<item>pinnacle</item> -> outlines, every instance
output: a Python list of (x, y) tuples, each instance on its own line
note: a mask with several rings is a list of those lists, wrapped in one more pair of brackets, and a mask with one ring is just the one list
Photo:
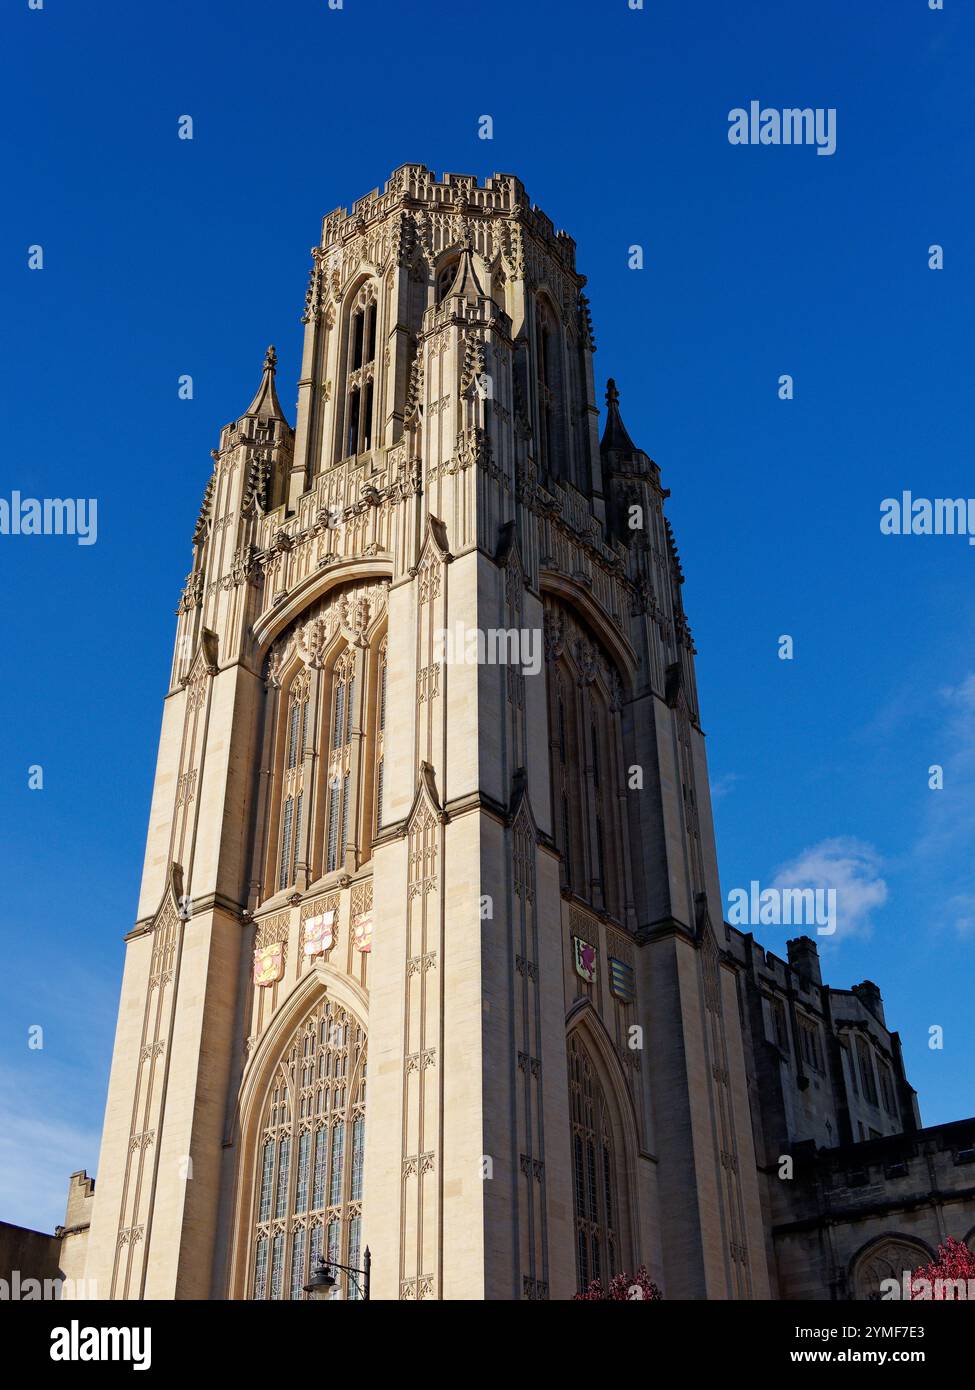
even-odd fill
[(606, 399), (607, 407), (607, 421), (600, 447), (602, 452), (634, 453), (638, 452), (623, 423), (619, 407), (620, 394), (614, 379), (610, 378), (607, 383)]
[(261, 381), (256, 393), (245, 414), (246, 417), (256, 417), (264, 419), (277, 418), (287, 423), (276, 392), (275, 379), (277, 356), (274, 346), (270, 344), (265, 354)]

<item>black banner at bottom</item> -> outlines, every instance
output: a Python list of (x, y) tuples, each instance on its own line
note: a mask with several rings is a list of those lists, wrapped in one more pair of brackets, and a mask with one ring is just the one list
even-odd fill
[[(601, 1376), (635, 1357), (668, 1355), (680, 1358), (686, 1371), (717, 1369), (738, 1374), (791, 1368), (873, 1365), (895, 1368), (953, 1369), (971, 1353), (973, 1326), (970, 1313), (956, 1303), (700, 1303), (655, 1302), (601, 1313), (590, 1304), (511, 1305), (451, 1302), (416, 1304), (218, 1303), (7, 1302), (0, 1302), (0, 1325), (21, 1376), (50, 1366), (53, 1383), (83, 1373), (168, 1376), (219, 1369), (220, 1373), (301, 1370), (292, 1363), (308, 1358), (308, 1377), (333, 1376), (347, 1364), (351, 1372), (381, 1375), (385, 1355), (408, 1346), (420, 1323), (425, 1336), (445, 1335), (444, 1346), (427, 1345), (432, 1371), (451, 1379), (486, 1371), (516, 1376), (526, 1349), (557, 1366), (564, 1358), (569, 1375), (577, 1376), (590, 1363)], [(380, 1359), (370, 1367), (371, 1336), (380, 1333), (398, 1340), (379, 1345)]]

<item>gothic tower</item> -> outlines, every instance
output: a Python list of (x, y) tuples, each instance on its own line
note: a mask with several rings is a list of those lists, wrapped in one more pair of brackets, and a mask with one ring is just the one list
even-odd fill
[(273, 349), (249, 410), (222, 431), (195, 531), (163, 721), (138, 918), (129, 937), (86, 1273), (103, 1296), (122, 1298), (298, 1298), (319, 1255), (357, 1268), (371, 1246), (374, 1298), (565, 1299), (590, 1279), (645, 1264), (669, 1297), (764, 1298), (769, 1290), (734, 972), (725, 951), (704, 748), (680, 569), (658, 468), (628, 437), (612, 381), (600, 445), (590, 316), (572, 240), (531, 204), (516, 177), (443, 176), (409, 164), (351, 208), (328, 214), (312, 259), (295, 430), (277, 400)]

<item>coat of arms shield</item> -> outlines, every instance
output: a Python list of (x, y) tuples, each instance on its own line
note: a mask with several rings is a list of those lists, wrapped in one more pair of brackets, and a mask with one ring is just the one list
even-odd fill
[(284, 970), (284, 943), (279, 941), (254, 950), (254, 969), (253, 974), (254, 984), (259, 987), (266, 987), (274, 984), (282, 978)]
[(635, 1001), (635, 993), (634, 970), (632, 966), (615, 958), (609, 957), (609, 985), (611, 993), (625, 1003), (630, 1004)]
[(303, 934), (303, 953), (310, 958), (327, 953), (334, 943), (334, 910), (329, 910), (305, 919)]
[(353, 920), (353, 941), (357, 949), (363, 953), (371, 952), (371, 943), (373, 927), (373, 914), (370, 910), (356, 915)]
[(577, 974), (589, 984), (595, 983), (597, 962), (596, 948), (581, 938), (573, 937), (574, 966)]

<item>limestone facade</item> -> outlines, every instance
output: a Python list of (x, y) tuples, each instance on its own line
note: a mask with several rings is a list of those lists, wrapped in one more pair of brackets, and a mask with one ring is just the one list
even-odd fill
[[(478, 181), (406, 164), (379, 190), (325, 217), (307, 288), (297, 422), (292, 430), (277, 399), (273, 348), (250, 408), (222, 430), (193, 536), (193, 563), (179, 601), (172, 676), (164, 707), (140, 901), (127, 952), (86, 1268), (102, 1296), (125, 1299), (298, 1297), (318, 1255), (358, 1267), (371, 1247), (374, 1298), (564, 1300), (590, 1278), (645, 1264), (668, 1298), (768, 1298), (774, 1291), (765, 1144), (756, 1116), (753, 1019), (742, 1004), (746, 957), (724, 929), (690, 629), (659, 468), (627, 435), (612, 381), (601, 443), (593, 372), (594, 334), (574, 247), (508, 174)], [(463, 657), (469, 634), (481, 634), (481, 660)]]

